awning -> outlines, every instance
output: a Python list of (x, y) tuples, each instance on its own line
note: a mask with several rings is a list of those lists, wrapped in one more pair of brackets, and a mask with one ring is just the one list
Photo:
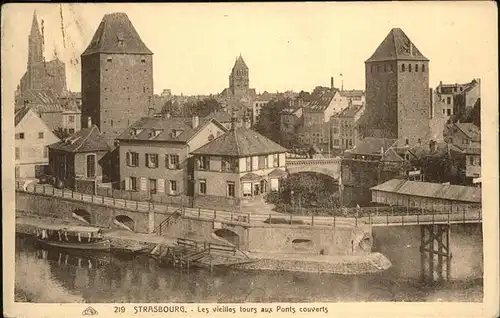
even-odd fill
[(262, 180), (263, 177), (251, 172), (246, 174), (239, 179), (242, 181), (258, 181)]
[(278, 178), (283, 177), (287, 175), (287, 172), (283, 170), (279, 169), (275, 169), (269, 173), (268, 176), (274, 178)]

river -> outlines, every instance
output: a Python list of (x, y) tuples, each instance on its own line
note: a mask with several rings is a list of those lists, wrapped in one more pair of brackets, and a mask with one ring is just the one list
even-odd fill
[(379, 273), (355, 276), (282, 272), (262, 272), (216, 269), (212, 273), (204, 269), (192, 269), (188, 272), (162, 266), (155, 260), (146, 256), (135, 256), (104, 253), (87, 253), (39, 248), (28, 236), (16, 236), (15, 293), (16, 301), (39, 302), (88, 302), (92, 303), (109, 302), (220, 302), (224, 303), (243, 302), (338, 302), (363, 301), (483, 301), (482, 241), (480, 229), (466, 231), (454, 229), (457, 233), (452, 238), (455, 254), (451, 281), (429, 285), (422, 283), (419, 276), (418, 229), (375, 229), (375, 249), (385, 253), (393, 264), (392, 268)]

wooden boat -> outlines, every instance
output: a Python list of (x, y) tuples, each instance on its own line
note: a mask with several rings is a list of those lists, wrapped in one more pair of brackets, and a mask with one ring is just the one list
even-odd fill
[(103, 238), (101, 228), (82, 226), (59, 226), (51, 225), (49, 226), (38, 227), (35, 231), (35, 237), (38, 243), (60, 248), (64, 248), (86, 250), (109, 250), (111, 245), (109, 240)]

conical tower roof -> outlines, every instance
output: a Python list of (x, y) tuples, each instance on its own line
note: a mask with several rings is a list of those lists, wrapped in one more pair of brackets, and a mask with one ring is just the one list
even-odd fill
[(375, 52), (366, 62), (370, 62), (394, 60), (405, 60), (428, 61), (428, 60), (417, 48), (403, 31), (402, 29), (398, 28), (393, 28), (382, 42), (378, 47)]
[(238, 69), (247, 69), (248, 71), (248, 68), (244, 60), (243, 59), (242, 55), (240, 54), (238, 58), (237, 58), (233, 67), (233, 70)]
[(138, 54), (153, 54), (146, 46), (141, 39), (128, 17), (125, 13), (112, 13), (104, 15), (104, 16), (91, 42), (82, 55), (88, 55), (98, 53)]
[(32, 23), (31, 27), (30, 36), (41, 36), (40, 30), (38, 24), (36, 10), (33, 13)]

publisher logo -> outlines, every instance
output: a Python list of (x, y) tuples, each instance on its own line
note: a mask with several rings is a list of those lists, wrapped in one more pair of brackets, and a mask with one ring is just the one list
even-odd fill
[(90, 306), (86, 308), (82, 313), (82, 315), (98, 315), (98, 313), (95, 309)]

